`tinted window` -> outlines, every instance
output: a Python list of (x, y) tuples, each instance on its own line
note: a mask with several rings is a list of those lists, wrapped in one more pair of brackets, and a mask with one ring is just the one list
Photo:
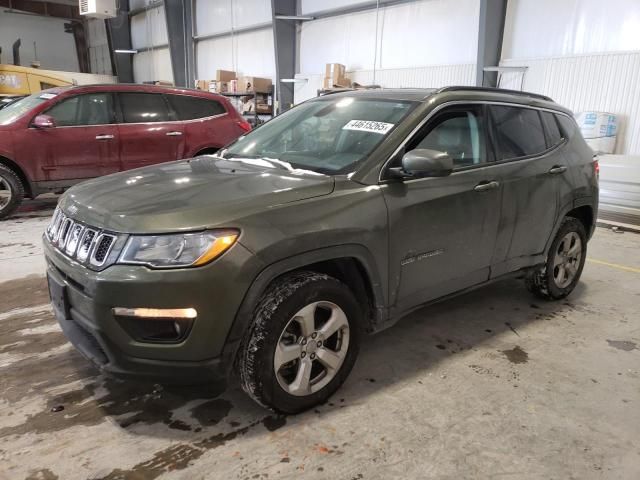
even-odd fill
[(555, 115), (555, 116), (559, 123), (561, 128), (562, 133), (565, 138), (571, 138), (576, 128), (576, 124), (572, 119), (564, 115)]
[(122, 110), (123, 118), (124, 123), (133, 123), (164, 122), (170, 120), (169, 112), (162, 94), (138, 93), (118, 93)]
[(112, 97), (110, 93), (95, 93), (76, 96), (63, 100), (44, 113), (50, 116), (55, 120), (56, 126), (70, 126), (101, 125), (113, 123), (113, 112)]
[(545, 138), (538, 110), (533, 109), (514, 107), (501, 107), (491, 106), (491, 111), (499, 150), (497, 158), (501, 160), (538, 154), (547, 149)]
[(545, 128), (547, 134), (548, 144), (549, 147), (554, 146), (560, 143), (562, 139), (562, 135), (558, 126), (558, 124), (553, 114), (548, 112), (541, 112), (542, 118)]
[(482, 110), (480, 107), (470, 107), (445, 110), (429, 122), (425, 131), (419, 134), (409, 145), (406, 151), (417, 149), (430, 149), (445, 152), (452, 157), (455, 168), (462, 168), (486, 162), (485, 139)]
[(176, 113), (179, 120), (189, 120), (208, 117), (221, 114), (226, 113), (224, 107), (217, 101), (209, 99), (182, 95), (166, 95), (167, 98), (172, 108)]

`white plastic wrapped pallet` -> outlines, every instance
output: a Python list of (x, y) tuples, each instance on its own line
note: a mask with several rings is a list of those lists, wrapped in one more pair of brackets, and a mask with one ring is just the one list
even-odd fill
[(575, 117), (582, 134), (589, 146), (597, 153), (609, 154), (614, 153), (618, 124), (617, 115), (611, 113), (591, 111), (578, 113)]

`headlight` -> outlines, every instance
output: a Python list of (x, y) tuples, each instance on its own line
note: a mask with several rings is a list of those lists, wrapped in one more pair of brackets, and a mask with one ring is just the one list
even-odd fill
[(129, 238), (118, 262), (122, 264), (140, 264), (158, 268), (173, 268), (205, 265), (219, 256), (231, 247), (235, 243), (239, 232), (231, 230), (223, 231), (210, 231), (195, 233), (156, 235), (134, 235)]

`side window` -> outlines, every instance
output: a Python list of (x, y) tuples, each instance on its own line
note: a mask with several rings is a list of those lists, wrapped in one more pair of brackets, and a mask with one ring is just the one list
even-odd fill
[(565, 138), (571, 138), (576, 130), (576, 125), (574, 121), (570, 118), (564, 115), (557, 114), (555, 116), (559, 123), (561, 128), (562, 134)]
[(131, 93), (123, 92), (118, 94), (123, 116), (124, 123), (136, 123), (163, 122), (171, 120), (165, 100), (161, 94), (147, 93)]
[(534, 109), (515, 107), (491, 106), (490, 109), (494, 125), (495, 135), (498, 146), (498, 159), (503, 160), (538, 154), (546, 150), (546, 142), (539, 112)]
[(548, 143), (548, 147), (552, 147), (555, 146), (561, 142), (563, 138), (554, 115), (549, 112), (542, 112), (541, 114), (547, 136)]
[(113, 110), (112, 97), (110, 93), (96, 93), (80, 95), (63, 100), (44, 113), (54, 118), (56, 126), (76, 126), (101, 125), (113, 123)]
[(226, 113), (226, 111), (220, 103), (214, 100), (205, 98), (182, 95), (173, 95), (171, 94), (166, 96), (172, 108), (176, 112), (178, 120), (189, 120), (203, 118)]
[(471, 106), (469, 107), (457, 107), (443, 111), (430, 120), (423, 131), (410, 141), (406, 149), (408, 151), (415, 149), (430, 149), (445, 152), (451, 156), (456, 169), (467, 167), (487, 162), (485, 143), (485, 132), (482, 106)]
[(80, 97), (78, 96), (65, 99), (56, 104), (51, 108), (43, 113), (50, 116), (54, 119), (56, 126), (61, 127), (78, 125), (77, 122), (79, 101)]

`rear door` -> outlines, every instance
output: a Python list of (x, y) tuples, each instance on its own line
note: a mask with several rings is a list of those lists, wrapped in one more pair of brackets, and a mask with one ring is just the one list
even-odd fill
[(95, 92), (64, 98), (42, 113), (53, 118), (56, 126), (49, 128), (28, 127), (20, 147), (20, 158), (27, 158), (39, 166), (39, 181), (62, 181), (95, 177), (115, 172), (120, 170), (118, 131), (115, 124), (114, 101), (112, 94), (108, 92)]
[(418, 147), (447, 152), (454, 159), (454, 171), (450, 176), (400, 181), (389, 181), (382, 190), (389, 210), (390, 276), (390, 295), (400, 313), (414, 306), (488, 280), (500, 214), (501, 187), (492, 164), (493, 156), (487, 139), (485, 107), (481, 105), (457, 105), (444, 109), (433, 117), (407, 144), (395, 161), (399, 163), (401, 155)]
[(523, 106), (491, 105), (489, 109), (497, 152), (498, 169), (503, 187), (502, 217), (497, 241), (492, 277), (530, 265), (533, 256), (542, 254), (553, 229), (560, 210), (562, 191), (571, 189), (571, 182), (567, 175), (567, 165), (560, 147), (564, 144), (560, 135), (555, 118), (538, 109)]
[(177, 160), (183, 157), (184, 148), (183, 129), (182, 123), (174, 118), (163, 95), (159, 93), (135, 92), (118, 92), (118, 101), (120, 109), (120, 116), (118, 126), (120, 142), (120, 153), (123, 169), (127, 170), (154, 164)]
[(205, 150), (212, 152), (222, 147), (238, 136), (237, 129), (229, 120), (227, 112), (221, 103), (213, 99), (188, 95), (164, 94), (176, 118), (183, 122), (183, 137), (185, 144), (184, 158), (195, 156), (199, 152)]

